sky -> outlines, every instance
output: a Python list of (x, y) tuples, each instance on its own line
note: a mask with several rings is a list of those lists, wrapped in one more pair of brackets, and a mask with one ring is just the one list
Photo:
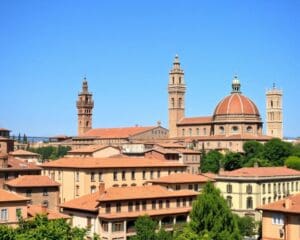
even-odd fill
[(186, 99), (186, 116), (201, 116), (212, 115), (215, 107), (219, 101), (231, 92), (231, 83), (234, 73), (238, 75), (241, 82), (242, 92), (257, 104), (262, 118), (265, 122), (265, 91), (275, 83), (277, 87), (283, 90), (284, 135), (288, 137), (300, 136), (300, 113), (299, 109), (300, 79), (300, 1), (258, 0), (233, 1), (235, 0), (180, 1), (176, 0), (126, 1), (87, 1), (30, 0), (26, 1), (2, 0), (0, 4), (0, 90), (0, 127), (10, 129), (15, 136), (20, 133), (29, 136), (52, 136), (60, 134), (77, 135), (77, 118), (76, 101), (84, 76), (88, 79), (89, 89), (93, 94), (95, 105), (93, 113), (93, 127), (118, 127), (140, 125), (149, 126), (161, 121), (163, 126), (168, 127), (167, 94), (168, 75), (175, 55), (179, 55), (187, 86)]

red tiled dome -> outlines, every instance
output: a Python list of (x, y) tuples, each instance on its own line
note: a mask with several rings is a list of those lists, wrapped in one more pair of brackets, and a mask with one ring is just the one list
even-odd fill
[(214, 115), (232, 115), (230, 114), (236, 115), (240, 115), (238, 114), (245, 115), (254, 115), (258, 116), (260, 115), (258, 109), (254, 103), (248, 98), (239, 93), (232, 93), (231, 95), (227, 96), (222, 100), (218, 103), (217, 107), (215, 108)]

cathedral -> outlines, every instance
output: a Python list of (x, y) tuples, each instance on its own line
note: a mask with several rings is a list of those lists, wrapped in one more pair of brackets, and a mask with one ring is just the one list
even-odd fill
[(282, 91), (274, 87), (266, 92), (266, 109), (267, 110), (266, 119), (267, 126), (266, 135), (264, 135), (262, 130), (263, 124), (259, 111), (255, 103), (241, 92), (241, 83), (237, 76), (233, 76), (231, 93), (222, 99), (216, 106), (211, 116), (189, 117), (185, 117), (185, 98), (186, 86), (184, 78), (184, 72), (180, 65), (179, 57), (176, 56), (173, 63), (173, 67), (169, 74), (168, 94), (169, 128), (169, 138), (181, 140), (185, 142), (191, 142), (198, 145), (198, 148), (239, 151), (242, 151), (242, 146), (245, 141), (254, 140), (264, 142), (274, 137), (279, 138), (283, 138), (282, 123)]

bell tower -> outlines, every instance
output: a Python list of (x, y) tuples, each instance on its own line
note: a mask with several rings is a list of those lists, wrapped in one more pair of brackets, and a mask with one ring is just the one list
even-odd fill
[(78, 112), (78, 136), (82, 135), (83, 134), (87, 131), (91, 129), (92, 129), (92, 109), (93, 111), (94, 103), (92, 97), (92, 93), (88, 92), (88, 83), (85, 77), (83, 80), (82, 86), (82, 90), (78, 95), (78, 99), (76, 103), (77, 108)]
[(278, 138), (282, 139), (283, 137), (283, 126), (282, 105), (282, 97), (283, 93), (282, 90), (276, 88), (274, 83), (273, 88), (266, 91), (266, 122), (267, 126), (266, 135), (276, 138)]
[(186, 87), (184, 79), (184, 71), (180, 68), (180, 64), (178, 55), (176, 55), (173, 63), (173, 67), (169, 73), (168, 96), (169, 121), (169, 138), (178, 137), (178, 133), (177, 124), (185, 115), (185, 95)]

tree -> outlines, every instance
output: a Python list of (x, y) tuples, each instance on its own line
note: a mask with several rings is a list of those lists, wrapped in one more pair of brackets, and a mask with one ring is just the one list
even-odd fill
[(255, 228), (256, 230), (256, 224), (253, 218), (248, 216), (241, 217), (237, 215), (235, 215), (236, 219), (237, 219), (238, 227), (242, 236), (252, 236), (256, 234)]
[(265, 142), (263, 153), (263, 158), (269, 161), (274, 166), (282, 166), (284, 165), (284, 161), (292, 152), (292, 147), (291, 143), (284, 142), (279, 139), (275, 138), (273, 139), (272, 139), (266, 143)]
[(27, 144), (28, 140), (27, 141), (27, 137), (24, 133), (23, 138), (23, 143), (26, 144)]
[[(187, 227), (191, 230), (186, 229), (183, 234), (187, 235), (190, 230), (190, 234), (193, 238), (197, 235), (201, 239), (228, 240), (237, 240), (241, 239), (236, 219), (227, 204), (225, 200), (221, 195), (220, 190), (216, 189), (211, 182), (207, 183), (202, 192), (197, 198), (197, 199), (193, 204), (192, 210), (190, 214), (191, 220)], [(181, 235), (176, 239), (184, 239)]]
[(17, 141), (19, 144), (21, 141), (21, 134), (19, 133)]
[(161, 228), (156, 235), (156, 240), (172, 240), (173, 238), (172, 234), (171, 233), (166, 231), (162, 228)]
[(242, 155), (240, 153), (232, 152), (228, 152), (224, 157), (223, 162), (223, 166), (225, 170), (229, 170), (229, 171), (237, 169), (242, 167), (243, 165), (244, 160)]
[(201, 163), (201, 167), (200, 165), (201, 172), (205, 173), (206, 172), (211, 172), (216, 173), (219, 171), (220, 165), (221, 160), (222, 162), (223, 156), (220, 152), (219, 152), (216, 150), (211, 150), (202, 158)]
[(291, 155), (300, 157), (300, 143), (298, 143), (292, 146), (292, 151)]
[(153, 221), (149, 216), (145, 215), (144, 216), (138, 217), (135, 223), (136, 236), (135, 236), (131, 239), (136, 240), (156, 240), (156, 235), (155, 231), (157, 227), (157, 222)]
[(243, 144), (243, 149), (246, 162), (247, 161), (253, 158), (261, 158), (264, 146), (263, 145), (263, 144), (257, 141), (248, 141)]
[(288, 168), (297, 169), (295, 170), (300, 170), (300, 157), (294, 156), (290, 156), (285, 160), (285, 164)]

